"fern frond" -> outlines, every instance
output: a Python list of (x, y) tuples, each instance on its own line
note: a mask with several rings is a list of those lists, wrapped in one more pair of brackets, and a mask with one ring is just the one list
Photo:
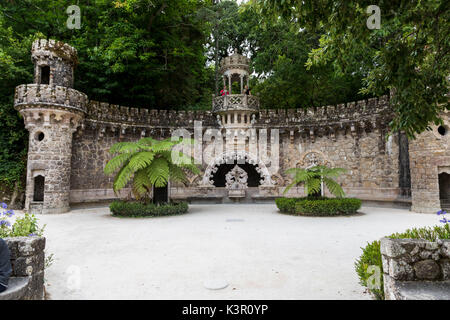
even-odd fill
[(155, 156), (153, 152), (145, 151), (141, 151), (143, 152), (136, 153), (130, 160), (128, 164), (133, 170), (137, 171), (146, 167), (150, 165), (153, 160)]
[(114, 179), (113, 188), (114, 192), (116, 192), (124, 188), (130, 180), (133, 175), (135, 171), (129, 166), (128, 165), (124, 165), (117, 174)]
[(326, 186), (331, 193), (337, 197), (344, 197), (345, 195), (345, 193), (340, 184), (335, 181), (334, 180), (327, 177), (323, 177), (323, 181)]
[(169, 166), (167, 160), (161, 157), (162, 158), (155, 158), (151, 164), (146, 168), (146, 172), (150, 182), (153, 186), (158, 187), (162, 187), (166, 186), (169, 178)]
[(134, 154), (128, 153), (124, 153), (116, 156), (106, 163), (104, 170), (104, 173), (109, 175), (115, 172), (129, 160), (133, 155)]
[(139, 199), (151, 190), (151, 186), (146, 172), (145, 169), (140, 169), (142, 170), (139, 170), (134, 174), (132, 191), (136, 198)]

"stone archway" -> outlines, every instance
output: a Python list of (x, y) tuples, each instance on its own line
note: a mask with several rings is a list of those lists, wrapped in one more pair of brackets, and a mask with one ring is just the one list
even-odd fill
[(258, 160), (256, 156), (246, 152), (241, 152), (234, 151), (230, 152), (226, 152), (214, 159), (208, 166), (205, 171), (201, 184), (203, 186), (214, 187), (214, 174), (218, 171), (220, 166), (227, 163), (233, 163), (236, 161), (253, 165), (256, 171), (261, 177), (260, 186), (273, 186), (274, 182), (271, 178), (271, 174), (266, 166), (263, 162)]

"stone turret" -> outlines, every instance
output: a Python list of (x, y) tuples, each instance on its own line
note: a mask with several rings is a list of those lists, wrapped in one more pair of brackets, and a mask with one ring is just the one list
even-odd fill
[[(216, 114), (217, 121), (225, 128), (245, 128), (249, 127), (256, 122), (256, 115), (258, 114), (260, 105), (258, 97), (251, 95), (244, 94), (244, 83), (249, 84), (250, 70), (250, 59), (240, 54), (236, 52), (230, 56), (223, 59), (221, 63), (220, 73), (222, 74), (224, 87), (228, 85), (229, 94), (217, 97), (213, 97), (212, 105), (213, 105), (212, 111)], [(232, 85), (235, 81), (240, 83), (240, 92), (237, 94), (232, 92)]]
[(52, 40), (39, 39), (32, 44), (32, 60), (35, 66), (34, 79), (34, 84), (21, 85), (16, 88), (15, 99), (15, 107), (24, 118), (25, 126), (29, 132), (29, 142), (25, 209), (35, 213), (62, 213), (69, 211), (69, 200), (71, 165), (72, 147), (72, 135), (82, 123), (85, 117), (88, 100), (86, 95), (71, 88), (73, 84), (73, 74), (77, 61), (77, 53), (75, 49), (66, 44)]

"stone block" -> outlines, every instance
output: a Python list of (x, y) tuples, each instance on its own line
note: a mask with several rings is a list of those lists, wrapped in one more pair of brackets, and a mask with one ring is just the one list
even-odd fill
[(402, 243), (395, 240), (396, 239), (383, 238), (382, 240), (381, 238), (380, 250), (382, 255), (385, 255), (389, 257), (394, 258), (398, 257), (406, 253), (406, 251), (401, 244)]
[(439, 264), (435, 261), (430, 259), (426, 260), (420, 261), (414, 264), (414, 268), (415, 274), (418, 279), (425, 280), (435, 280), (439, 278), (441, 273), (440, 270)]
[(412, 266), (404, 261), (400, 259), (391, 259), (389, 262), (389, 275), (396, 280), (413, 280), (414, 278), (414, 272)]
[(450, 259), (443, 259), (439, 261), (440, 267), (441, 267), (442, 275), (443, 280), (450, 280)]

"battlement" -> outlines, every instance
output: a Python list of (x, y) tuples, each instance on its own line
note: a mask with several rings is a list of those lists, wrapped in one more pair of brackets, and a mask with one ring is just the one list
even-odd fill
[[(356, 122), (360, 123), (365, 122), (370, 122), (373, 127), (384, 121), (377, 121), (381, 118), (389, 118), (392, 114), (388, 96), (335, 105), (304, 109), (266, 109), (260, 111), (257, 120), (256, 126), (281, 127), (301, 126), (308, 127), (339, 126), (345, 123)], [(119, 124), (144, 127), (148, 126), (155, 127), (192, 127), (195, 121), (202, 121), (204, 126), (210, 126), (214, 127), (218, 126), (217, 120), (214, 114), (210, 111), (194, 111), (152, 110), (120, 106), (102, 102), (90, 101), (87, 107), (87, 119), (100, 122)]]
[(264, 124), (280, 125), (287, 124), (306, 124), (311, 125), (315, 123), (322, 125), (330, 125), (343, 122), (356, 121), (362, 122), (368, 120), (373, 120), (377, 115), (387, 116), (391, 115), (392, 111), (389, 102), (389, 97), (387, 95), (376, 98), (372, 98), (358, 101), (326, 106), (306, 108), (307, 109), (265, 109), (260, 111), (259, 123)]
[(176, 127), (184, 127), (193, 126), (194, 121), (203, 121), (204, 125), (214, 125), (214, 118), (211, 111), (186, 111), (164, 110), (153, 110), (121, 106), (103, 102), (91, 101), (89, 102), (87, 110), (87, 119), (96, 121), (120, 124), (124, 124), (132, 126)]
[(23, 85), (19, 85), (15, 91), (14, 105), (17, 110), (28, 108), (42, 107), (57, 108), (78, 111), (85, 113), (87, 111), (86, 107), (88, 103), (88, 98), (85, 94), (71, 88), (57, 86), (34, 84), (27, 84)]
[(62, 59), (71, 64), (76, 65), (77, 63), (77, 50), (69, 45), (65, 43), (59, 41), (43, 39), (39, 39), (34, 41), (32, 45), (32, 60), (47, 59)]

